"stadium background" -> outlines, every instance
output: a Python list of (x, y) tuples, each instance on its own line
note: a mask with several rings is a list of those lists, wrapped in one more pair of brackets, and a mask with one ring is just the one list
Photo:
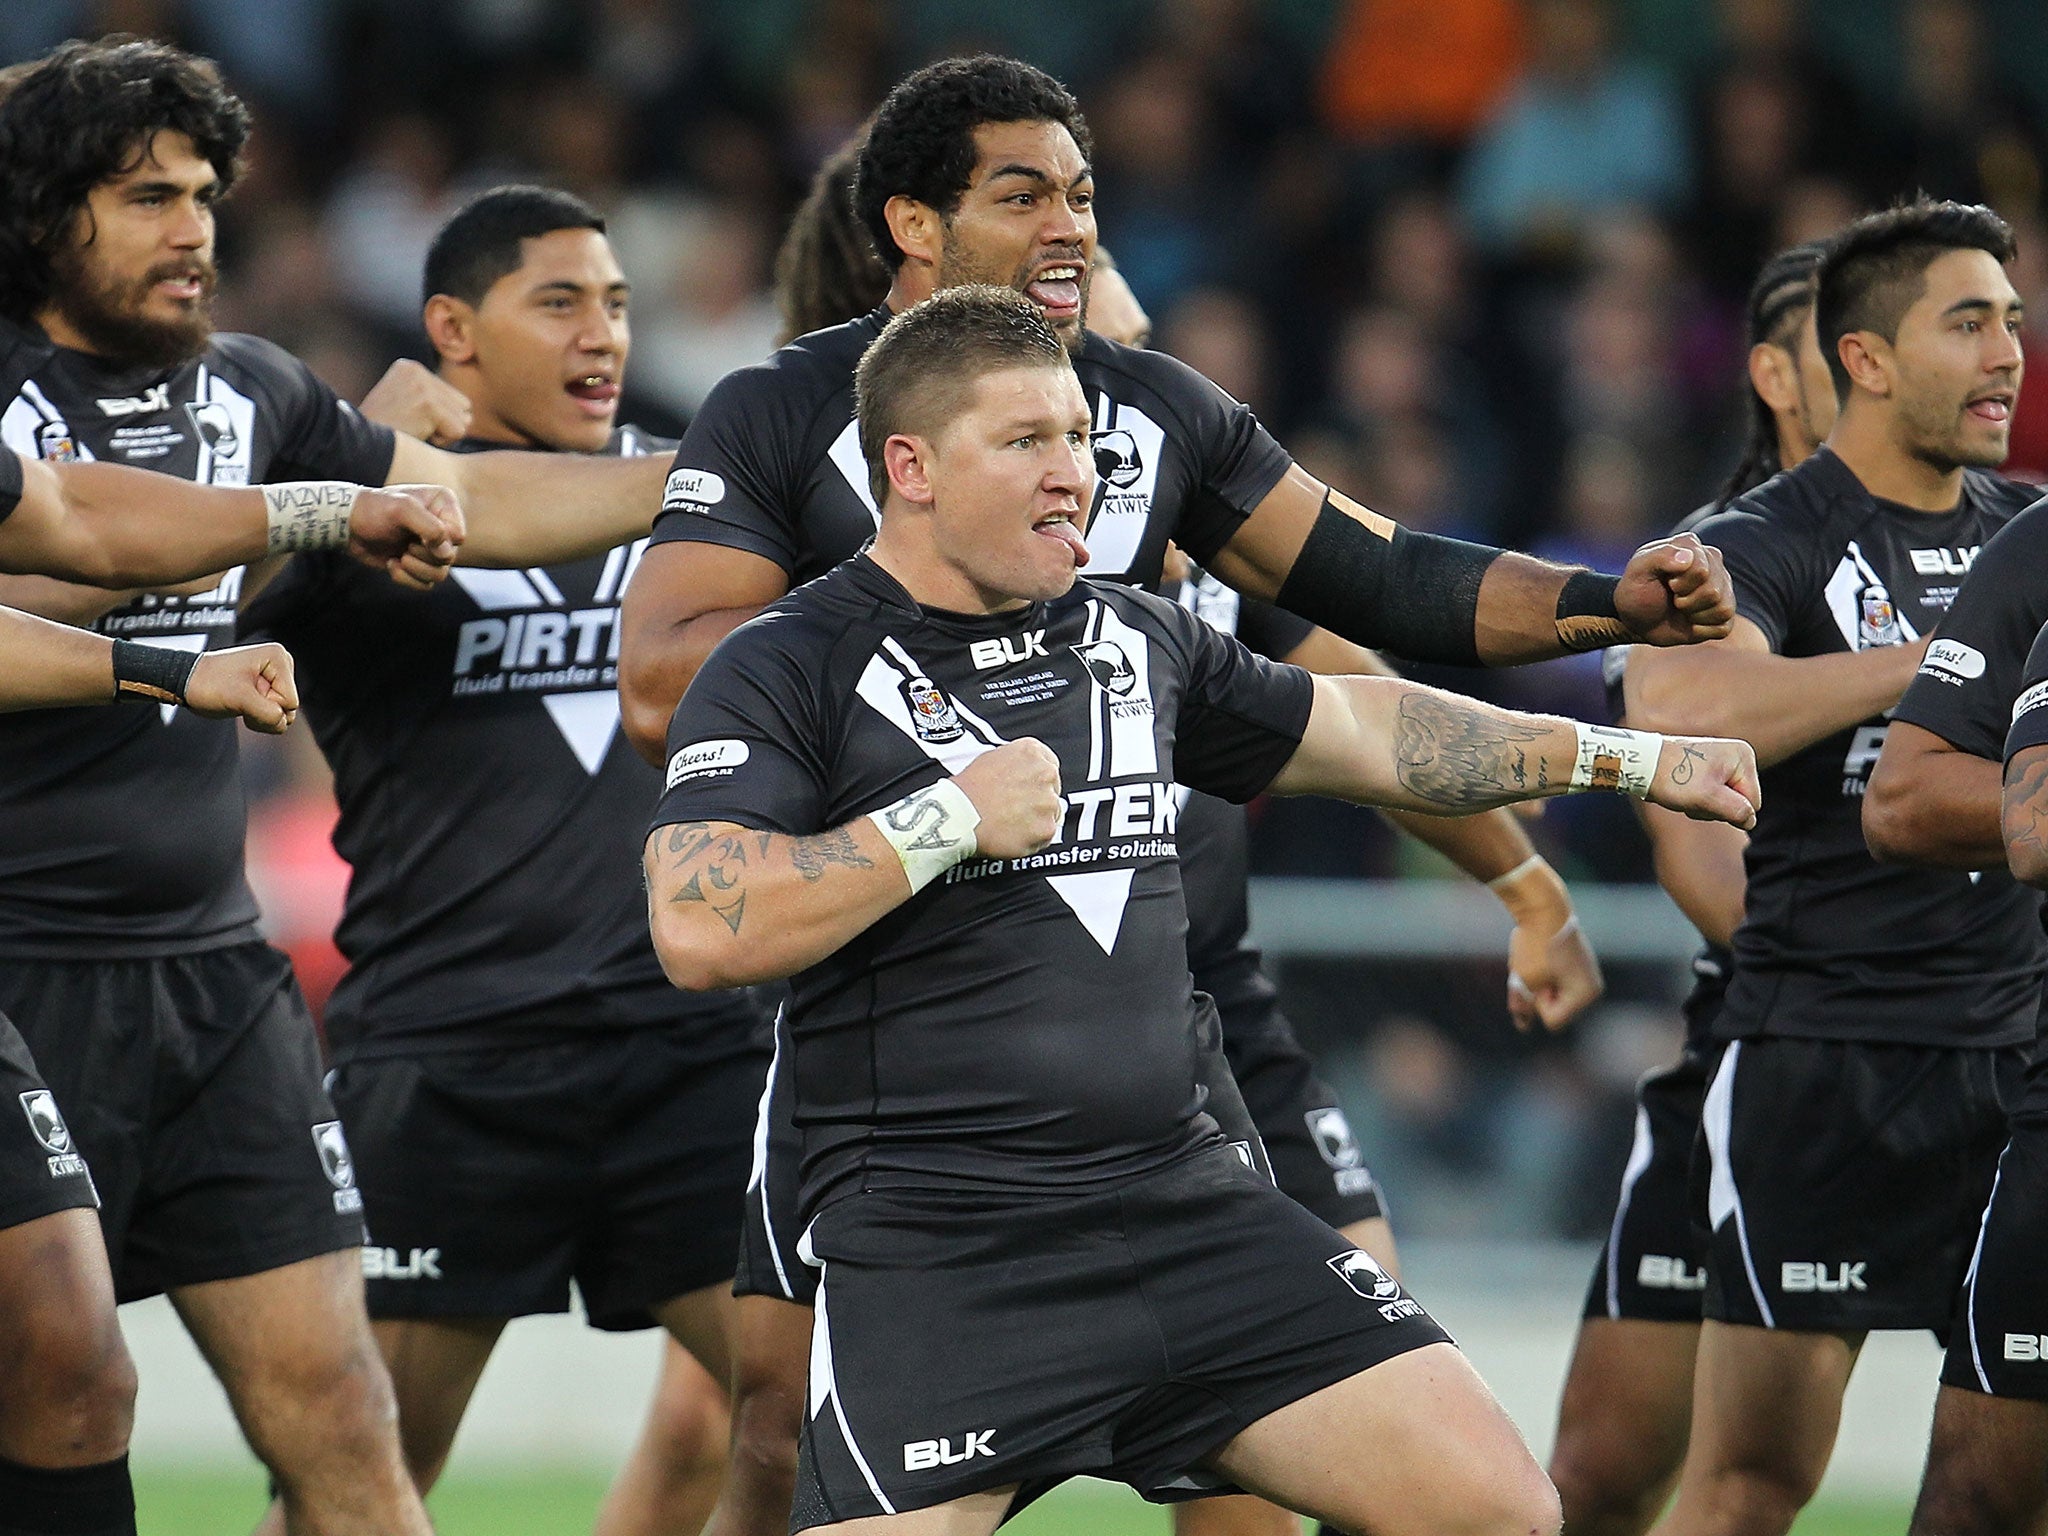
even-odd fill
[[(1041, 0), (1028, 7), (988, 0), (4, 0), (0, 63), (29, 57), (64, 37), (122, 30), (164, 37), (216, 57), (259, 114), (250, 174), (221, 215), (221, 323), (292, 347), (347, 398), (359, 398), (394, 356), (419, 353), (417, 278), (426, 240), (466, 194), (509, 178), (563, 184), (605, 209), (635, 296), (626, 419), (674, 432), (719, 375), (768, 351), (776, 328), (767, 267), (807, 175), (905, 69), (940, 54), (986, 47), (1029, 57), (1074, 87), (1096, 132), (1102, 235), (1158, 324), (1157, 340), (1250, 403), (1313, 472), (1405, 522), (1609, 567), (1713, 492), (1740, 450), (1741, 293), (1762, 256), (1914, 188), (1994, 203), (2021, 234), (2014, 281), (2048, 328), (2048, 18), (2037, 0)], [(1576, 884), (1610, 977), (1609, 999), (1564, 1039), (1528, 1041), (1505, 1027), (1499, 917), (1366, 813), (1305, 802), (1263, 807), (1256, 837), (1260, 923), (1304, 1037), (1320, 1052), (1391, 1195), (1419, 1289), (1463, 1336), (1534, 1440), (1544, 1441), (1583, 1276), (1627, 1148), (1630, 1083), (1675, 1050), (1684, 938), (1621, 806), (1554, 805), (1535, 836)], [(531, 1323), (492, 1368), (443, 1514), (448, 1530), (578, 1529), (632, 1426), (651, 1368), (650, 1347)], [(138, 1456), (146, 1531), (234, 1529), (256, 1496), (216, 1390), (160, 1309), (129, 1309), (145, 1379)], [(320, 996), (340, 965), (328, 939), (345, 874), (325, 842), (333, 813), (309, 734), (251, 749), (252, 859), (270, 925)], [(1916, 1479), (1935, 1357), (1924, 1338), (1875, 1347), (1858, 1384), (1824, 1523), (1902, 1525), (1887, 1509)], [(1599, 716), (1597, 669), (1584, 659), (1502, 676), (1432, 676), (1504, 701)], [(2022, 395), (2009, 471), (2048, 478), (2048, 391)], [(1046, 1530), (1093, 1530), (1087, 1500), (1036, 1517)], [(1111, 1508), (1103, 1529), (1164, 1528)]]

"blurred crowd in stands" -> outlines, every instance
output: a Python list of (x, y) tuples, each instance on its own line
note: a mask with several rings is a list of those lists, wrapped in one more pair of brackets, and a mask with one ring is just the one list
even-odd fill
[[(0, 3), (0, 63), (31, 56), (66, 36), (132, 30), (213, 55), (259, 113), (251, 173), (221, 214), (222, 328), (260, 332), (298, 352), (347, 398), (360, 398), (396, 355), (420, 355), (418, 274), (430, 234), (468, 194), (499, 181), (531, 178), (569, 187), (604, 209), (635, 296), (626, 419), (674, 433), (722, 373), (767, 354), (777, 331), (768, 273), (782, 226), (818, 161), (851, 134), (900, 72), (943, 54), (988, 49), (1029, 57), (1074, 88), (1095, 130), (1101, 235), (1157, 323), (1156, 340), (1253, 406), (1310, 471), (1402, 522), (1608, 567), (1712, 495), (1740, 453), (1742, 294), (1764, 256), (1913, 190), (1992, 203), (2020, 232), (2014, 281), (2048, 330), (2048, 14), (2039, 0), (1034, 0), (22, 0)], [(1470, 1060), (1398, 1021), (1377, 1033), (1369, 1091), (1387, 1099), (1384, 1137), (1472, 1150)], [(1288, 803), (1265, 808), (1257, 858), (1266, 873), (1388, 874), (1414, 860), (1364, 812)], [(337, 887), (321, 801), (300, 793), (258, 815), (255, 850), (275, 923), (318, 931)], [(1641, 1051), (1630, 1045), (1561, 1087), (1520, 1071), (1488, 1136), (1567, 1147), (1587, 1101), (1623, 1089)], [(1545, 852), (1571, 876), (1642, 880), (1648, 864), (1624, 808), (1589, 801), (1544, 819)], [(1602, 716), (1596, 662), (1585, 658), (1503, 677), (1434, 678), (1521, 705)], [(2048, 479), (2048, 384), (2021, 395), (2008, 471)], [(302, 731), (293, 754), (259, 764), (258, 790), (317, 780), (317, 758)], [(1551, 1186), (1586, 1184), (1563, 1150)], [(1491, 983), (1466, 987), (1482, 1015), (1494, 1007)], [(1458, 982), (1419, 987), (1446, 1008)], [(335, 963), (309, 942), (302, 966)]]

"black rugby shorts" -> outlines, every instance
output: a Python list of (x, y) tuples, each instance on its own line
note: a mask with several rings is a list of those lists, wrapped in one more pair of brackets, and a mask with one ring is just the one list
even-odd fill
[(506, 1317), (569, 1311), (572, 1280), (592, 1326), (616, 1332), (652, 1326), (651, 1306), (732, 1278), (765, 1052), (752, 1046), (706, 1064), (700, 1046), (665, 1025), (550, 1042), (348, 1060), (332, 1074), (331, 1089), (355, 1151), (368, 1224), (364, 1261), (370, 1312), (377, 1318), (453, 1316)]
[(0, 1013), (0, 1230), (69, 1209), (96, 1207), (99, 1201), (86, 1163), (78, 1151), (57, 1100), (40, 1075), (31, 1052), (10, 1021)]
[(1945, 1338), (1991, 1186), (2025, 1052), (2021, 1047), (1962, 1049), (1768, 1036), (1729, 1043), (1711, 1079), (1702, 1110), (1703, 1157), (1694, 1164), (1693, 1199), (1704, 1202), (1711, 1235), (1703, 1313), (1721, 1322), (1800, 1330), (1931, 1329)]
[(1997, 1396), (2048, 1400), (2048, 1290), (2041, 1278), (2048, 1270), (2048, 1060), (2031, 1068), (2021, 1106), (2012, 1119), (2010, 1141), (2002, 1153), (1966, 1275), (1941, 1375), (1944, 1384)]
[(1230, 1008), (1222, 1016), (1226, 1053), (1280, 1189), (1332, 1226), (1340, 1228), (1387, 1215), (1385, 1201), (1333, 1090), (1317, 1074), (1313, 1060), (1301, 1046), (1276, 1002), (1267, 996), (1250, 1009)]
[(1022, 1502), (1068, 1477), (1087, 1473), (1125, 1482), (1156, 1500), (1227, 1488), (1201, 1467), (1205, 1459), (1267, 1414), (1402, 1353), (1447, 1339), (1440, 1326), (1360, 1249), (1270, 1185), (1228, 1146), (1212, 1144), (1164, 1169), (1102, 1194), (1005, 1200), (948, 1192), (868, 1191), (833, 1202), (811, 1223), (806, 1246), (822, 1264), (792, 1529), (919, 1508), (1016, 1482)]
[(124, 1303), (180, 1286), (249, 1275), (360, 1244), (362, 1199), (341, 1123), (324, 1091), (315, 1029), (285, 956), (259, 941), (181, 956), (105, 961), (0, 961), (0, 1007), (14, 1020), (93, 1174), (118, 1298)]
[(1718, 1048), (1710, 1045), (1689, 1045), (1675, 1065), (1646, 1075), (1638, 1085), (1634, 1136), (1612, 1222), (1593, 1274), (1584, 1311), (1584, 1317), (1696, 1323), (1700, 1320), (1709, 1234), (1696, 1220), (1689, 1190), (1691, 1165), (1700, 1126), (1702, 1104)]

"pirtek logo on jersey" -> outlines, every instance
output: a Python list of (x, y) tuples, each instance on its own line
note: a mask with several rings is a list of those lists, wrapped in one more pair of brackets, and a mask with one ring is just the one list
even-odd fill
[(961, 1450), (954, 1451), (949, 1437), (905, 1443), (903, 1450), (905, 1471), (916, 1471), (957, 1464), (979, 1456), (994, 1457), (989, 1443), (994, 1431), (989, 1429), (966, 1434)]

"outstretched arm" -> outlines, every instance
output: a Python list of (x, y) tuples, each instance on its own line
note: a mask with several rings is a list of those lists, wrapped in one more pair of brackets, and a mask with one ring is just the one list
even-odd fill
[(1269, 600), (1352, 640), (1413, 660), (1461, 664), (1510, 665), (1626, 642), (1681, 645), (1725, 635), (1735, 614), (1732, 590), (1717, 554), (1690, 535), (1678, 535), (1643, 546), (1618, 579), (1552, 564), (1529, 556), (1404, 529), (1292, 466), (1209, 564), (1218, 576), (1240, 590)]
[(210, 576), (271, 554), (302, 548), (343, 547), (368, 564), (386, 569), (402, 584), (426, 588), (443, 577), (463, 536), (462, 516), (453, 498), (435, 485), (375, 490), (329, 483), (237, 489), (197, 485), (167, 475), (105, 463), (59, 463), (23, 459), (20, 501), (0, 523), (0, 570), (67, 579), (113, 588), (156, 588)]
[(450, 486), (460, 498), (471, 525), (460, 559), (473, 566), (518, 567), (548, 564), (596, 555), (647, 533), (660, 506), (667, 463), (658, 457), (614, 458), (578, 454), (494, 450), (471, 454), (453, 454), (399, 433), (386, 482), (425, 482)]
[(281, 646), (267, 643), (196, 655), (119, 641), (9, 609), (0, 607), (0, 710), (97, 705), (126, 698), (158, 703), (178, 703), (210, 718), (242, 717), (254, 730), (280, 734), (293, 720), (298, 704), (291, 659)]
[(2014, 877), (2027, 884), (2048, 889), (2048, 746), (2030, 746), (2014, 754), (2005, 765), (2002, 799), (2002, 831), (2008, 865)]
[(1752, 826), (1760, 799), (1753, 753), (1744, 742), (1678, 736), (1662, 738), (1499, 708), (1403, 680), (1368, 677), (1317, 678), (1309, 723), (1299, 746), (1269, 788), (1280, 794), (1321, 794), (1363, 803), (1462, 815), (1516, 802), (1587, 790), (1624, 790), (1690, 815)]
[[(1487, 885), (1515, 920), (1510, 942), (1509, 1012), (1517, 1027), (1526, 1029), (1539, 1020), (1550, 1029), (1562, 1028), (1602, 995), (1605, 985), (1597, 959), (1579, 928), (1569, 890), (1553, 868), (1536, 852), (1518, 815), (1503, 809), (1466, 817), (1450, 817), (1395, 810), (1381, 812), (1398, 829), (1442, 854), (1471, 878)], [(1324, 630), (1316, 629), (1282, 660), (1322, 675), (1398, 676), (1376, 654)]]

